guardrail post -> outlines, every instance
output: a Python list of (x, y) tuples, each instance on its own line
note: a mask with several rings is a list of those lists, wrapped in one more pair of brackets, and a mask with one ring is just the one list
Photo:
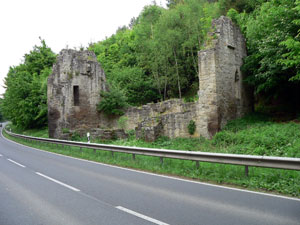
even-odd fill
[(161, 157), (160, 158), (160, 162), (162, 166), (163, 164), (163, 159), (165, 158)]
[(93, 149), (93, 153), (96, 154), (96, 149)]
[(248, 166), (245, 166), (245, 176), (248, 177), (249, 173)]
[(112, 158), (114, 158), (114, 153), (115, 152), (111, 151)]
[(82, 147), (80, 147), (80, 153), (82, 153)]
[(136, 156), (135, 158), (135, 154), (132, 154), (133, 161), (134, 159), (135, 161)]
[(199, 169), (199, 161), (196, 161), (196, 169)]

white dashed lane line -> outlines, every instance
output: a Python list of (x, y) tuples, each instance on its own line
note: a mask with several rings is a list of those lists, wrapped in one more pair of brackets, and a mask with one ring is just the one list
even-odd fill
[(148, 221), (158, 225), (170, 225), (166, 223), (160, 221), (144, 215), (131, 210), (123, 207), (121, 206), (117, 206), (116, 208), (120, 210), (135, 216)]
[(62, 182), (50, 177), (38, 172), (36, 172), (36, 174), (49, 180), (58, 184), (74, 191), (79, 192), (80, 190), (76, 188)]
[(16, 165), (17, 165), (23, 168), (25, 168), (27, 167), (13, 160), (10, 159), (6, 159), (9, 161), (15, 164)]

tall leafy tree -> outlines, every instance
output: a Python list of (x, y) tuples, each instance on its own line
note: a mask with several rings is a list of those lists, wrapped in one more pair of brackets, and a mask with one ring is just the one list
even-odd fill
[(297, 26), (298, 30), (298, 33), (294, 32), (289, 35), (286, 39), (280, 43), (280, 45), (285, 47), (289, 50), (281, 56), (284, 57), (278, 61), (287, 68), (294, 70), (294, 74), (290, 77), (290, 81), (300, 81), (300, 15), (300, 0), (295, 1), (295, 7), (292, 9), (298, 16), (293, 19), (292, 23)]
[(104, 69), (111, 87), (116, 87), (121, 88), (126, 97), (127, 101), (132, 105), (140, 105), (158, 99), (157, 94), (153, 82), (146, 74), (143, 68), (138, 66), (138, 61), (136, 39), (136, 34), (134, 30), (126, 28), (127, 29), (119, 29), (116, 34), (104, 41), (96, 43), (90, 46), (90, 50), (93, 50), (96, 54), (101, 64)]
[(164, 74), (167, 76), (169, 97), (177, 97), (181, 98), (190, 88), (189, 88), (194, 82), (198, 82), (198, 72), (197, 53), (203, 45), (206, 35), (210, 28), (212, 18), (217, 17), (217, 7), (213, 4), (209, 4), (205, 1), (199, 0), (185, 0), (185, 1), (176, 5), (177, 6), (164, 12), (156, 26), (155, 40), (158, 44), (156, 45), (159, 50), (155, 51), (164, 57), (162, 58), (160, 68), (165, 68)]
[(243, 22), (247, 23), (243, 25), (247, 40), (247, 44), (249, 56), (245, 60), (244, 71), (249, 74), (248, 82), (254, 85), (257, 93), (267, 93), (271, 94), (278, 93), (290, 85), (289, 80), (292, 81), (294, 76), (296, 75), (295, 67), (286, 66), (282, 63), (282, 56), (287, 54), (291, 51), (282, 43), (290, 37), (296, 37), (299, 27), (293, 21), (297, 20), (300, 16), (300, 14), (293, 10), (295, 1), (291, 0), (271, 0), (271, 1), (264, 3), (258, 8)]
[[(179, 1), (170, 1), (170, 9), (165, 9), (154, 4), (145, 7), (139, 16), (131, 22), (130, 29), (119, 29), (116, 34), (105, 40), (94, 44), (90, 47), (96, 54), (107, 75), (108, 81), (112, 84), (121, 88), (126, 95), (128, 102), (132, 105), (139, 105), (158, 100), (185, 96), (190, 90), (190, 86), (197, 87), (198, 80), (198, 64), (197, 53), (201, 48), (203, 44), (207, 33), (211, 26), (211, 19), (218, 16), (218, 8), (216, 3), (210, 4), (204, 0), (181, 0)], [(193, 91), (194, 96), (197, 91)]]
[(51, 72), (51, 68), (56, 59), (56, 55), (52, 51), (46, 44), (44, 40), (41, 40), (41, 46), (34, 46), (33, 50), (24, 56), (24, 62), (17, 66), (11, 67), (5, 79), (6, 91), (1, 106), (4, 116), (19, 127), (24, 128), (40, 127), (47, 124), (47, 78)]
[(226, 14), (229, 9), (234, 9), (238, 11), (239, 12), (245, 12), (249, 13), (253, 11), (263, 3), (267, 1), (268, 0), (218, 0), (220, 12), (224, 15), (226, 15)]
[(182, 3), (184, 3), (184, 0), (167, 0), (167, 4), (166, 2), (167, 7), (172, 8), (174, 8), (177, 4)]
[(156, 47), (158, 43), (156, 42), (155, 33), (154, 35), (156, 25), (165, 9), (162, 8), (156, 5), (151, 5), (145, 7), (139, 16), (137, 25), (133, 28), (136, 35), (135, 41), (137, 56), (138, 67), (143, 68), (144, 72), (148, 79), (148, 80), (152, 80), (155, 87), (158, 91), (158, 98), (161, 98), (162, 94), (161, 74), (158, 69), (158, 61), (160, 61), (160, 55), (157, 51)]

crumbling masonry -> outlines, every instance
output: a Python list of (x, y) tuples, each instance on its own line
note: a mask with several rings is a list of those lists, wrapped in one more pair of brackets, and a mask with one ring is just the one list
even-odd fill
[(67, 138), (70, 130), (82, 129), (87, 130), (96, 126), (102, 122), (97, 112), (96, 107), (100, 100), (99, 92), (107, 90), (105, 74), (103, 70), (97, 62), (95, 54), (92, 52), (86, 51), (62, 50), (58, 56), (56, 64), (53, 67), (53, 71), (48, 80), (48, 115), (49, 137), (54, 138)]
[[(167, 136), (171, 138), (180, 137), (190, 137), (187, 126), (192, 119), (196, 124), (196, 131), (193, 136), (210, 138), (217, 132), (224, 127), (228, 120), (240, 117), (251, 110), (251, 93), (243, 82), (244, 78), (240, 68), (246, 55), (245, 41), (238, 27), (234, 25), (228, 17), (221, 17), (212, 24), (213, 30), (210, 41), (206, 45), (206, 49), (199, 52), (199, 98), (197, 102), (185, 103), (179, 99), (168, 100), (164, 102), (147, 104), (141, 107), (134, 107), (128, 108), (124, 116), (126, 123), (123, 128), (127, 130), (135, 129), (137, 137), (152, 141), (159, 136)], [(100, 90), (107, 90), (105, 75), (96, 59), (95, 54), (88, 51), (62, 50), (53, 68), (53, 72), (48, 81), (48, 106), (49, 136), (53, 138), (68, 138), (75, 131), (82, 135), (89, 131), (93, 137), (104, 138), (119, 138), (126, 137), (125, 133), (118, 128), (118, 117), (109, 117), (97, 112), (96, 107), (100, 100)]]

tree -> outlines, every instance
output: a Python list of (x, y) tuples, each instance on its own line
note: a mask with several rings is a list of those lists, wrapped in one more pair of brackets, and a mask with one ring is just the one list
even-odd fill
[(47, 123), (47, 78), (51, 72), (51, 68), (56, 59), (55, 55), (52, 51), (46, 44), (44, 40), (41, 40), (41, 46), (34, 46), (33, 50), (28, 54), (25, 54), (24, 58), (24, 62), (17, 66), (10, 68), (6, 78), (5, 79), (6, 91), (1, 106), (2, 111), (5, 117), (10, 120), (16, 125), (21, 128), (29, 128), (45, 126)]
[(287, 41), (289, 37), (296, 37), (298, 29), (297, 25), (292, 22), (299, 18), (300, 14), (293, 10), (294, 6), (294, 0), (272, 0), (269, 2), (264, 3), (251, 14), (248, 16), (247, 20), (239, 20), (246, 23), (240, 26), (243, 26), (246, 37), (249, 56), (245, 59), (245, 63), (242, 69), (249, 75), (247, 81), (255, 87), (256, 93), (264, 93), (271, 96), (275, 94), (279, 94), (282, 90), (288, 88), (286, 87), (292, 84), (290, 83), (296, 75), (295, 64), (286, 64), (282, 60), (283, 55), (287, 57), (292, 54), (285, 44), (290, 43), (283, 41)]
[(176, 7), (176, 5), (180, 3), (184, 3), (184, 0), (167, 0), (167, 4), (166, 4), (168, 8), (172, 8)]
[[(130, 29), (119, 29), (115, 34), (103, 41), (93, 44), (89, 49), (94, 51), (106, 74), (110, 84), (121, 88), (127, 98), (128, 103), (132, 105), (138, 105), (176, 97), (182, 98), (190, 90), (190, 86), (197, 86), (198, 80), (198, 64), (197, 53), (202, 47), (205, 40), (206, 34), (210, 29), (212, 18), (218, 17), (218, 8), (216, 3), (210, 4), (203, 0), (182, 0), (169, 2), (174, 5), (167, 10), (154, 4), (145, 7), (138, 17), (132, 21)], [(196, 96), (196, 90), (192, 93)]]
[(154, 51), (161, 55), (158, 65), (162, 69), (161, 73), (167, 77), (168, 86), (164, 85), (168, 90), (168, 97), (177, 97), (181, 98), (190, 88), (189, 88), (194, 82), (198, 83), (198, 67), (197, 52), (202, 48), (206, 35), (210, 28), (212, 18), (217, 17), (217, 7), (213, 4), (209, 4), (205, 1), (199, 0), (187, 0), (164, 12), (156, 25), (154, 35), (158, 50)]
[(222, 15), (226, 15), (226, 14), (230, 9), (234, 9), (241, 13), (243, 12), (250, 13), (253, 11), (265, 2), (268, 0), (220, 0), (218, 1), (219, 5), (219, 8), (220, 12)]
[(2, 103), (3, 99), (1, 97), (0, 99), (0, 121), (1, 123), (4, 119), (2, 111)]
[[(289, 80), (292, 81), (300, 81), (300, 27), (298, 27), (298, 33), (294, 33), (294, 35), (288, 36), (285, 40), (280, 43), (280, 45), (286, 47), (288, 50), (288, 52), (283, 54), (282, 57), (284, 57), (278, 61), (287, 68), (292, 69), (295, 71), (294, 76), (291, 76)], [(295, 1), (295, 6), (292, 10), (299, 15), (300, 15), (300, 0)], [(300, 16), (299, 16), (291, 22), (297, 26), (300, 26)]]

